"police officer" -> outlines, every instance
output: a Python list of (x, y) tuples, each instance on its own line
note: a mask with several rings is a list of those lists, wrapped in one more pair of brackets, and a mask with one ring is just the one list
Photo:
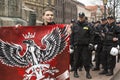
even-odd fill
[(100, 70), (101, 58), (100, 59), (101, 55), (101, 54), (103, 46), (103, 40), (102, 33), (103, 31), (102, 30), (105, 26), (107, 23), (107, 19), (106, 18), (102, 18), (101, 21), (101, 23), (95, 27), (94, 28), (94, 36), (95, 34), (94, 39), (94, 45), (97, 45), (95, 57), (95, 68), (93, 68), (93, 71)]
[[(74, 47), (72, 41), (73, 38), (71, 38), (72, 36), (70, 34), (70, 51), (71, 49), (70, 54), (70, 60), (71, 70), (69, 71), (74, 71), (73, 65), (74, 63), (74, 56), (73, 58), (74, 54)], [(72, 29), (73, 24), (75, 23), (75, 19), (72, 19), (70, 25)]]
[(112, 16), (108, 16), (107, 19), (108, 23), (105, 27), (103, 31), (104, 31), (103, 37), (104, 36), (103, 48), (101, 56), (102, 63), (103, 67), (103, 71), (102, 71), (98, 74), (105, 74), (106, 76), (110, 76), (114, 74), (113, 72), (115, 67), (116, 61), (116, 56), (111, 55), (110, 52), (112, 48), (112, 47), (116, 47), (118, 44), (118, 40), (120, 33), (120, 29), (117, 25), (116, 27), (115, 20), (116, 19)]
[(92, 34), (92, 30), (91, 29), (89, 25), (88, 27), (88, 24), (85, 19), (85, 14), (82, 12), (80, 12), (79, 15), (78, 19), (79, 18), (77, 22), (73, 24), (71, 38), (72, 38), (72, 42), (74, 47), (74, 77), (78, 78), (79, 76), (77, 70), (79, 67), (81, 63), (84, 67), (86, 72), (86, 78), (90, 79), (92, 78), (90, 74), (90, 52), (88, 47), (90, 43), (91, 41), (92, 43), (92, 37), (91, 39)]
[[(117, 62), (119, 62), (120, 60), (120, 51), (117, 58)], [(115, 23), (117, 24), (116, 25), (119, 27), (120, 27), (120, 21)], [(119, 41), (119, 47), (120, 45), (120, 39)]]
[(100, 56), (101, 44), (101, 40), (100, 33), (101, 35), (100, 30), (100, 25), (101, 27), (100, 22), (101, 21), (97, 21), (94, 26), (94, 46), (98, 46), (94, 49), (95, 51), (95, 59), (94, 57), (95, 64), (95, 68), (94, 66), (93, 71), (99, 70), (100, 68), (99, 69), (100, 63)]

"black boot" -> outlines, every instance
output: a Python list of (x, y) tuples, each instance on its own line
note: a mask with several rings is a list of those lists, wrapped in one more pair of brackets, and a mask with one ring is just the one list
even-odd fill
[(86, 78), (88, 79), (92, 79), (92, 77), (88, 71), (86, 74)]
[(100, 72), (99, 75), (103, 75), (108, 73), (108, 71), (106, 70), (104, 70)]
[(111, 70), (105, 75), (108, 76), (112, 76), (113, 74), (113, 70)]
[(97, 71), (101, 69), (98, 67), (96, 67), (91, 70), (93, 71)]
[(74, 76), (75, 78), (79, 78), (78, 72), (76, 71), (74, 71)]

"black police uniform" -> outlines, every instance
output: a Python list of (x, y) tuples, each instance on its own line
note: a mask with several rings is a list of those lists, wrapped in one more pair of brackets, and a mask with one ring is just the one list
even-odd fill
[(97, 47), (95, 51), (96, 52), (95, 55), (95, 68), (92, 69), (94, 70), (99, 70), (100, 68), (100, 54), (102, 50), (102, 42), (101, 31), (101, 27), (100, 29), (101, 25), (97, 25), (99, 26), (94, 27), (94, 45), (97, 45)]
[(113, 43), (113, 37), (115, 37), (119, 38), (120, 32), (120, 28), (114, 24), (116, 23), (114, 22), (110, 24), (107, 24), (103, 31), (104, 31), (105, 36), (104, 37), (103, 48), (101, 56), (101, 58), (102, 62), (101, 60), (103, 67), (104, 70), (101, 72), (99, 73), (102, 74), (107, 74), (105, 75), (109, 76), (113, 75), (113, 71), (115, 67), (116, 61), (116, 56), (114, 56), (110, 55), (110, 51), (112, 47), (116, 47), (118, 45), (118, 41), (114, 41)]
[[(100, 24), (96, 27), (94, 27), (94, 45), (97, 45), (97, 47), (95, 51), (96, 51), (95, 58), (95, 68), (93, 68), (93, 71), (98, 70), (100, 70), (101, 59), (101, 55), (103, 46), (103, 37), (104, 39), (103, 35), (102, 37), (103, 29), (106, 25), (108, 23), (103, 23), (105, 24)], [(102, 18), (101, 21), (103, 21), (108, 20), (106, 18)]]
[(77, 70), (80, 65), (80, 62), (84, 67), (86, 72), (86, 76), (87, 78), (91, 78), (91, 76), (89, 72), (90, 70), (90, 52), (88, 47), (90, 42), (91, 42), (92, 38), (91, 37), (92, 35), (92, 31), (90, 27), (89, 27), (87, 22), (83, 22), (77, 21), (77, 22), (73, 24), (71, 38), (72, 38), (71, 42), (72, 41), (74, 48), (74, 71), (75, 69), (74, 75), (74, 77), (76, 73), (77, 75)]
[[(74, 56), (73, 58), (74, 54), (74, 48), (72, 41), (73, 42), (71, 37), (72, 37), (70, 34), (70, 48), (71, 50), (72, 48), (73, 52), (70, 52), (70, 60), (71, 70), (69, 71), (74, 71), (73, 65), (74, 63)], [(76, 22), (75, 19), (72, 19), (71, 22), (73, 24)], [(72, 29), (72, 26), (71, 27)]]

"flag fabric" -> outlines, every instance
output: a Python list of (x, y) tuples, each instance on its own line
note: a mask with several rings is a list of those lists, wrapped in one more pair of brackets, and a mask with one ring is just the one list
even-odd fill
[(10, 27), (1, 27), (0, 30), (0, 80), (69, 80), (69, 47), (68, 36), (66, 28), (64, 24), (55, 24), (57, 25), (41, 26), (28, 26)]

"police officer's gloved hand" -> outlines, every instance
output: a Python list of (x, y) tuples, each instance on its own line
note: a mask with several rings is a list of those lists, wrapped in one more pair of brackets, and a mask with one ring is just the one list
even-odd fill
[(94, 49), (94, 45), (91, 43), (89, 43), (88, 47), (91, 51), (92, 50)]
[(94, 50), (97, 50), (98, 45), (96, 43), (94, 46)]
[(71, 44), (70, 46), (70, 53), (73, 53), (74, 52), (74, 48)]
[(72, 45), (69, 46), (71, 47), (69, 48), (74, 49), (74, 46)]

